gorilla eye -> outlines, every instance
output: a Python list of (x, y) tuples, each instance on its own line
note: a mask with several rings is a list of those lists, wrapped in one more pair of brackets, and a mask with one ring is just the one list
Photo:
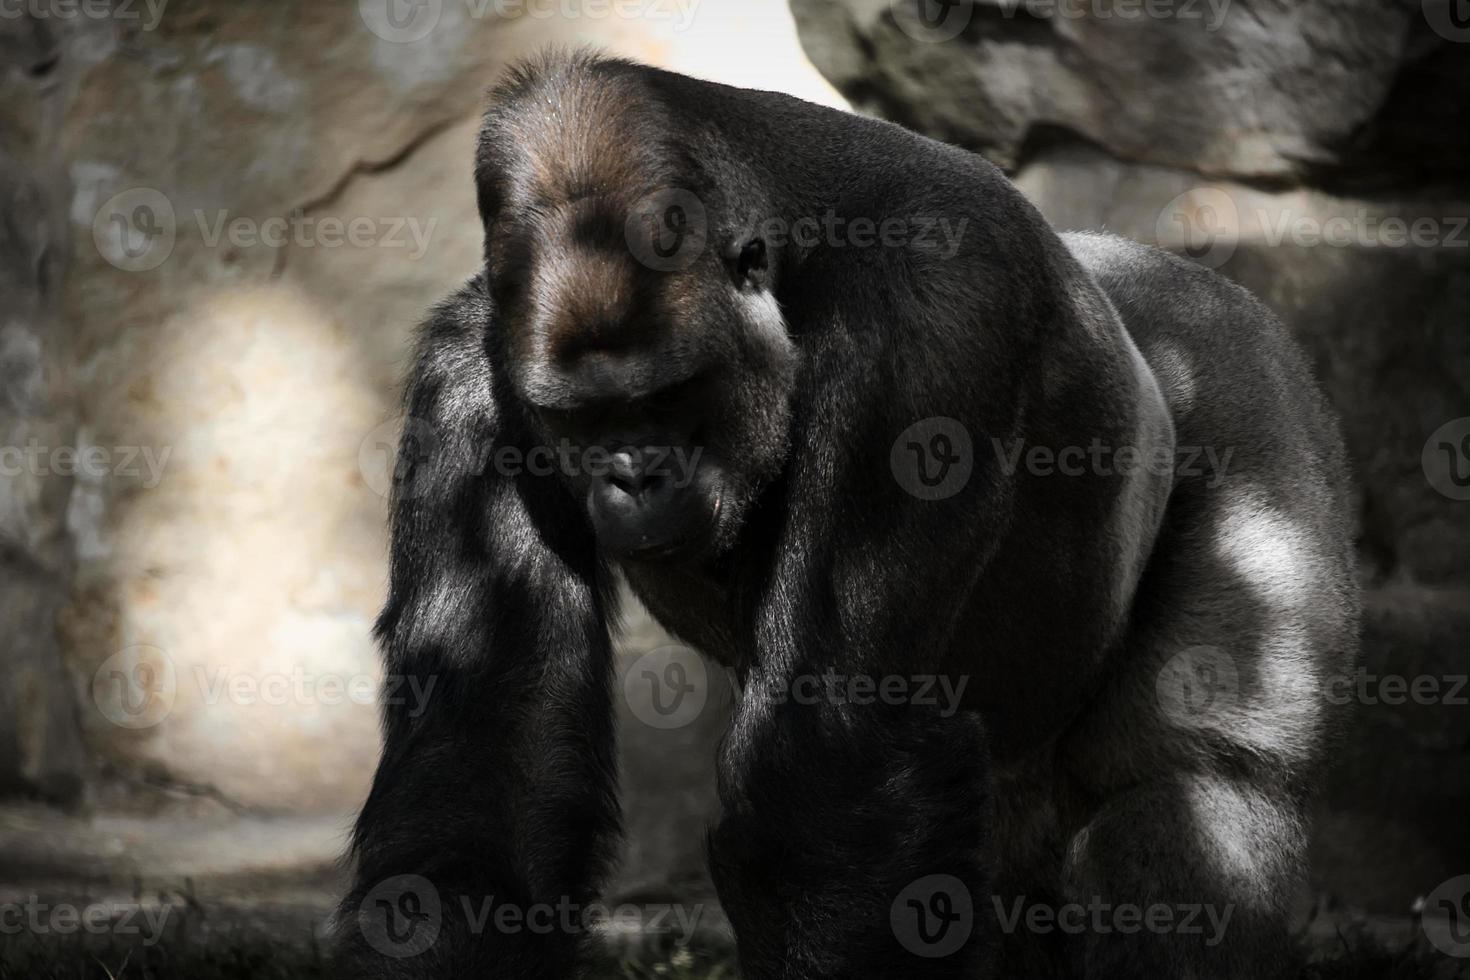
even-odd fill
[(747, 282), (758, 283), (767, 268), (767, 259), (766, 246), (764, 240), (759, 238), (754, 238), (745, 244), (742, 248), (737, 261), (737, 280), (741, 283)]

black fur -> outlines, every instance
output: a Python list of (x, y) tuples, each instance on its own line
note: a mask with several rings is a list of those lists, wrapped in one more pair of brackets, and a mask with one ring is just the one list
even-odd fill
[[(387, 710), (385, 753), (354, 838), (358, 874), (338, 924), (339, 960), (353, 977), (571, 976), (584, 933), (474, 930), (455, 899), (585, 903), (595, 895), (617, 825), (607, 634), (616, 565), (659, 621), (735, 671), (744, 690), (718, 761), (724, 817), (710, 835), (711, 866), (749, 977), (1266, 977), (1289, 968), (1284, 918), (1303, 854), (1307, 806), (1331, 718), (1273, 689), (1350, 663), (1356, 623), (1340, 440), (1300, 357), (1279, 324), (1250, 296), (1211, 274), (1144, 247), (1100, 237), (1058, 238), (997, 170), (979, 157), (877, 121), (612, 60), (555, 58), (516, 72), (493, 97), (476, 165), (487, 268), (427, 323), (407, 405), (427, 439), (405, 449), (393, 513), (392, 591), (378, 628), (390, 672), (437, 681), (422, 717)], [(630, 444), (656, 436), (706, 453), (691, 487), (666, 499), (592, 478), (501, 473), (482, 463), (495, 446)], [(1212, 903), (1237, 910), (1221, 944), (1183, 933), (1032, 934), (1003, 926), (994, 912), (1022, 895), (1026, 903)], [(1006, 473), (990, 440), (1046, 446), (1209, 446), (1234, 450), (1228, 476)], [(708, 244), (686, 269), (655, 271), (628, 260), (624, 217), (643, 195), (672, 186), (694, 193), (707, 210)], [(974, 441), (974, 473), (956, 495), (929, 501), (906, 491), (890, 469), (890, 449), (906, 427), (933, 416), (957, 420)], [(1201, 730), (1170, 724), (1154, 692), (1159, 670), (1181, 649), (1223, 648), (1239, 671), (1238, 708)], [(797, 676), (831, 670), (874, 677), (936, 674), (969, 680), (958, 714), (923, 705), (800, 704), (780, 696)], [(444, 907), (437, 941), (414, 957), (383, 956), (358, 925), (364, 895), (400, 873), (430, 879)], [(892, 903), (917, 878), (955, 876), (974, 900), (974, 935), (949, 956), (919, 956), (889, 927)], [(963, 230), (954, 248), (765, 242), (760, 228), (833, 213), (848, 218), (944, 218)], [(1250, 551), (1286, 539), (1275, 568)]]

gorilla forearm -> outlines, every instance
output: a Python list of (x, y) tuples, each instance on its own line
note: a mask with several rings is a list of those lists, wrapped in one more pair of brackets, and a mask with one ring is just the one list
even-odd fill
[[(556, 513), (557, 497), (535, 494), (483, 464), (491, 447), (516, 443), (515, 418), (495, 404), (483, 337), (492, 315), (482, 285), (474, 281), (426, 323), (407, 405), (408, 425), (396, 475), (390, 597), (377, 626), (389, 672), (426, 694), (421, 702), (386, 707), (384, 754), (354, 836), (357, 882), (342, 906), (339, 927), (342, 963), (356, 976), (559, 976), (569, 971), (583, 934), (558, 915), (555, 930), (498, 929), (486, 909), (581, 908), (595, 893), (617, 820), (609, 684), (611, 661), (594, 554), (577, 521)], [(376, 915), (396, 915), (395, 908), (360, 907), (373, 888), (400, 875), (421, 875), (441, 908), (437, 940), (411, 958), (408, 921), (389, 939), (374, 933)]]
[[(914, 911), (904, 906), (904, 891), (927, 876), (944, 874), (943, 900), (980, 902), (989, 890), (988, 762), (979, 720), (964, 713), (947, 718), (908, 706), (813, 707), (765, 704), (746, 697), (721, 754), (720, 774), (725, 813), (710, 839), (711, 870), (739, 938), (742, 975), (753, 980), (783, 977), (975, 977), (985, 960), (990, 936), (969, 917), (940, 938), (951, 941), (938, 955), (926, 956)], [(918, 915), (927, 916), (933, 889), (919, 896)]]

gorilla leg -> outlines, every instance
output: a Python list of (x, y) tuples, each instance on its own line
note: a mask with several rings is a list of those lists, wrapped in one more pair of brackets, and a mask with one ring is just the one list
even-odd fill
[[(1299, 883), (1306, 835), (1304, 822), (1287, 806), (1242, 782), (1206, 774), (1164, 780), (1126, 792), (1108, 803), (1073, 839), (1064, 878), (1069, 900), (1088, 910), (1082, 976), (1089, 978), (1186, 977), (1202, 980), (1269, 979), (1290, 976), (1291, 942), (1285, 925), (1293, 888)], [(1146, 838), (1137, 831), (1144, 825), (1150, 829)]]
[(1280, 323), (1248, 293), (1220, 277), (1156, 250), (1099, 236), (1067, 236), (1067, 241), (1112, 299), (1167, 392), (1180, 446), (1215, 453), (1216, 466), (1180, 465), (1160, 536), (1138, 588), (1130, 623), (1104, 684), (1059, 744), (1063, 776), (1059, 804), (1064, 832), (1071, 835), (1063, 881), (1072, 902), (1100, 904), (1105, 927), (1085, 933), (1085, 977), (1273, 978), (1288, 975), (1293, 955), (1287, 925), (1291, 901), (1302, 880), (1312, 792), (1342, 715), (1327, 698), (1331, 678), (1351, 669), (1356, 649), (1357, 597), (1346, 515), (1349, 509), (1341, 440), (1301, 355)]
[[(802, 462), (794, 470), (795, 493), (819, 505), (801, 509), (783, 528), (772, 568), (758, 564), (744, 645), (753, 652), (742, 678), (743, 691), (718, 761), (723, 816), (710, 841), (711, 871), (739, 941), (742, 974), (749, 980), (783, 977), (817, 978), (970, 977), (981, 975), (992, 939), (984, 913), (993, 865), (988, 745), (979, 715), (957, 703), (968, 677), (941, 674), (955, 619), (947, 613), (967, 585), (965, 549), (943, 552), (919, 543), (981, 534), (979, 522), (955, 523), (963, 504), (928, 505), (891, 488), (895, 506), (876, 512), (848, 508), (859, 482)], [(885, 533), (871, 533), (873, 520), (884, 522)]]
[(993, 890), (984, 912), (997, 930), (999, 968), (996, 975), (1012, 980), (1057, 980), (1066, 975), (1076, 937), (1060, 930), (1032, 931), (1009, 918), (1015, 909), (1038, 905), (1044, 908), (1058, 908), (1067, 900), (1061, 888), (1065, 843), (1061, 838), (1055, 796), (1056, 770), (1055, 745), (1008, 766), (997, 765), (994, 774), (994, 792), (996, 856)]
[(739, 938), (742, 975), (751, 980), (780, 977), (822, 978), (977, 977), (989, 937), (981, 922), (988, 893), (988, 828), (985, 750), (977, 717), (963, 712), (947, 718), (913, 705), (772, 704), (763, 686), (748, 685), (720, 759), (720, 789), (726, 813), (711, 838), (711, 866), (720, 897)]
[(442, 306), (427, 324), (408, 396), (405, 438), (395, 478), (390, 595), (377, 627), (389, 675), (406, 678), (427, 696), (422, 703), (385, 706), (383, 755), (354, 836), (356, 878), (339, 911), (336, 927), (338, 967), (351, 977), (558, 977), (570, 975), (582, 932), (576, 914), (593, 893), (617, 819), (609, 684), (611, 659), (596, 559), (581, 516), (566, 494), (539, 492), (484, 465), (491, 448), (519, 443), (514, 403), (497, 397), (484, 345), (491, 312), (478, 279)]

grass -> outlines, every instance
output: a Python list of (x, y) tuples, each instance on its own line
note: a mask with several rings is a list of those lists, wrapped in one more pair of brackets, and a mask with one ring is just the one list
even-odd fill
[[(76, 942), (49, 940), (27, 941), (8, 936), (0, 952), (0, 978), (23, 980), (320, 980), (330, 977), (319, 951), (275, 947), (262, 937), (250, 942), (231, 942), (195, 947), (175, 947), (166, 943), (148, 947), (112, 943), (96, 948)], [(591, 980), (737, 980), (733, 965), (725, 956), (681, 950), (656, 963), (606, 963), (591, 975)]]
[[(27, 932), (0, 937), (0, 980), (256, 980), (315, 980), (328, 977), (320, 948), (314, 941), (280, 942), (259, 932), (207, 933), (184, 923), (155, 945), (133, 944), (117, 936), (79, 938), (35, 935)], [(1439, 953), (1422, 940), (1406, 948), (1390, 950), (1365, 932), (1353, 931), (1338, 934), (1338, 948), (1324, 951), (1303, 972), (1301, 980), (1447, 980), (1470, 977), (1470, 960), (1454, 960)], [(592, 980), (738, 980), (728, 953), (676, 947), (651, 962), (607, 962), (590, 973)]]
[[(316, 980), (331, 977), (321, 945), (310, 931), (302, 929), (300, 916), (269, 924), (241, 925), (238, 920), (221, 922), (216, 909), (182, 907), (159, 938), (148, 941), (111, 932), (58, 935), (0, 928), (0, 980)], [(668, 945), (643, 962), (608, 960), (594, 966), (587, 980), (738, 980), (729, 952)]]

